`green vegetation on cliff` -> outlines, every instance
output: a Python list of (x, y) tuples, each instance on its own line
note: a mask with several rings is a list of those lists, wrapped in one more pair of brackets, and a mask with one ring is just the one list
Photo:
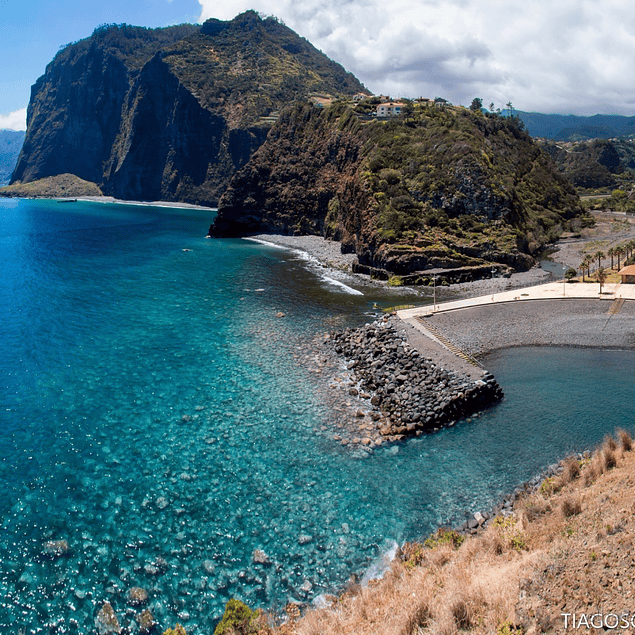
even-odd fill
[(220, 202), (217, 220), (211, 231), (216, 235), (240, 235), (251, 232), (314, 233), (341, 240), (346, 248), (356, 252), (361, 263), (401, 274), (433, 268), (454, 268), (497, 263), (521, 269), (532, 265), (531, 255), (558, 237), (564, 229), (574, 229), (593, 221), (584, 213), (573, 187), (558, 172), (551, 158), (533, 142), (518, 119), (487, 115), (461, 108), (414, 105), (405, 117), (383, 120), (361, 119), (343, 102), (322, 111), (304, 103), (284, 113), (264, 144), (233, 180)]
[(81, 179), (71, 174), (64, 174), (50, 177), (27, 183), (17, 183), (4, 187), (0, 188), (0, 196), (11, 198), (66, 198), (89, 197), (99, 197), (103, 196), (101, 190), (93, 183)]

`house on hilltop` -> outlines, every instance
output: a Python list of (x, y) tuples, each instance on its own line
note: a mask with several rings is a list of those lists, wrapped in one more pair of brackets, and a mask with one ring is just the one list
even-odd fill
[(376, 117), (392, 117), (400, 115), (403, 108), (405, 104), (402, 102), (385, 102), (379, 104), (376, 109)]

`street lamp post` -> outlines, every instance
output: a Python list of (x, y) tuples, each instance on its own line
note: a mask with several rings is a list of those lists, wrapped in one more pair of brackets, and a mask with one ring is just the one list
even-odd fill
[[(492, 264), (491, 274), (492, 272), (492, 281), (494, 280), (494, 276), (496, 271), (495, 267)], [(494, 291), (494, 287), (492, 284), (492, 302), (494, 302), (494, 295), (495, 295)]]
[(562, 265), (563, 267), (563, 297), (566, 297), (566, 278), (565, 276), (567, 268), (566, 265)]
[(436, 310), (436, 274), (433, 274), (433, 314)]

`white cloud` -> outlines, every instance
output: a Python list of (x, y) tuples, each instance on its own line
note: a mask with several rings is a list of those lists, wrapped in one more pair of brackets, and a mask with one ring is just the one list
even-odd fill
[(26, 130), (26, 124), (27, 108), (26, 107), (4, 115), (0, 115), (0, 130), (7, 129), (19, 131), (20, 130)]
[(522, 4), (505, 0), (376, 0), (243, 0), (199, 0), (202, 7), (201, 20), (213, 17), (227, 20), (250, 8), (275, 16), (356, 75), (372, 92), (408, 96), (442, 96), (455, 103), (469, 104), (474, 96), (502, 107), (510, 100), (521, 110), (591, 114), (601, 112), (635, 114), (635, 88), (630, 81), (635, 63), (635, 13), (627, 0), (525, 0)]

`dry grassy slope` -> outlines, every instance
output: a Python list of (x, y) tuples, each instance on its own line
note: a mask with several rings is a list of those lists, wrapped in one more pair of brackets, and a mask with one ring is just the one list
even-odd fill
[(376, 634), (389, 635), (448, 634), (462, 632), (477, 634), (494, 633), (501, 635), (565, 632), (563, 613), (594, 615), (632, 611), (635, 586), (635, 487), (635, 452), (630, 451), (630, 437), (625, 437), (625, 444), (609, 439), (589, 460), (564, 462), (562, 476), (542, 484), (541, 490), (528, 495), (517, 504), (514, 519), (490, 526), (479, 535), (467, 539), (458, 550), (444, 544), (431, 549), (406, 546), (403, 557), (383, 580), (368, 588), (352, 590), (341, 597), (331, 609), (309, 611), (302, 618), (275, 629), (264, 628), (260, 632), (281, 635)]

